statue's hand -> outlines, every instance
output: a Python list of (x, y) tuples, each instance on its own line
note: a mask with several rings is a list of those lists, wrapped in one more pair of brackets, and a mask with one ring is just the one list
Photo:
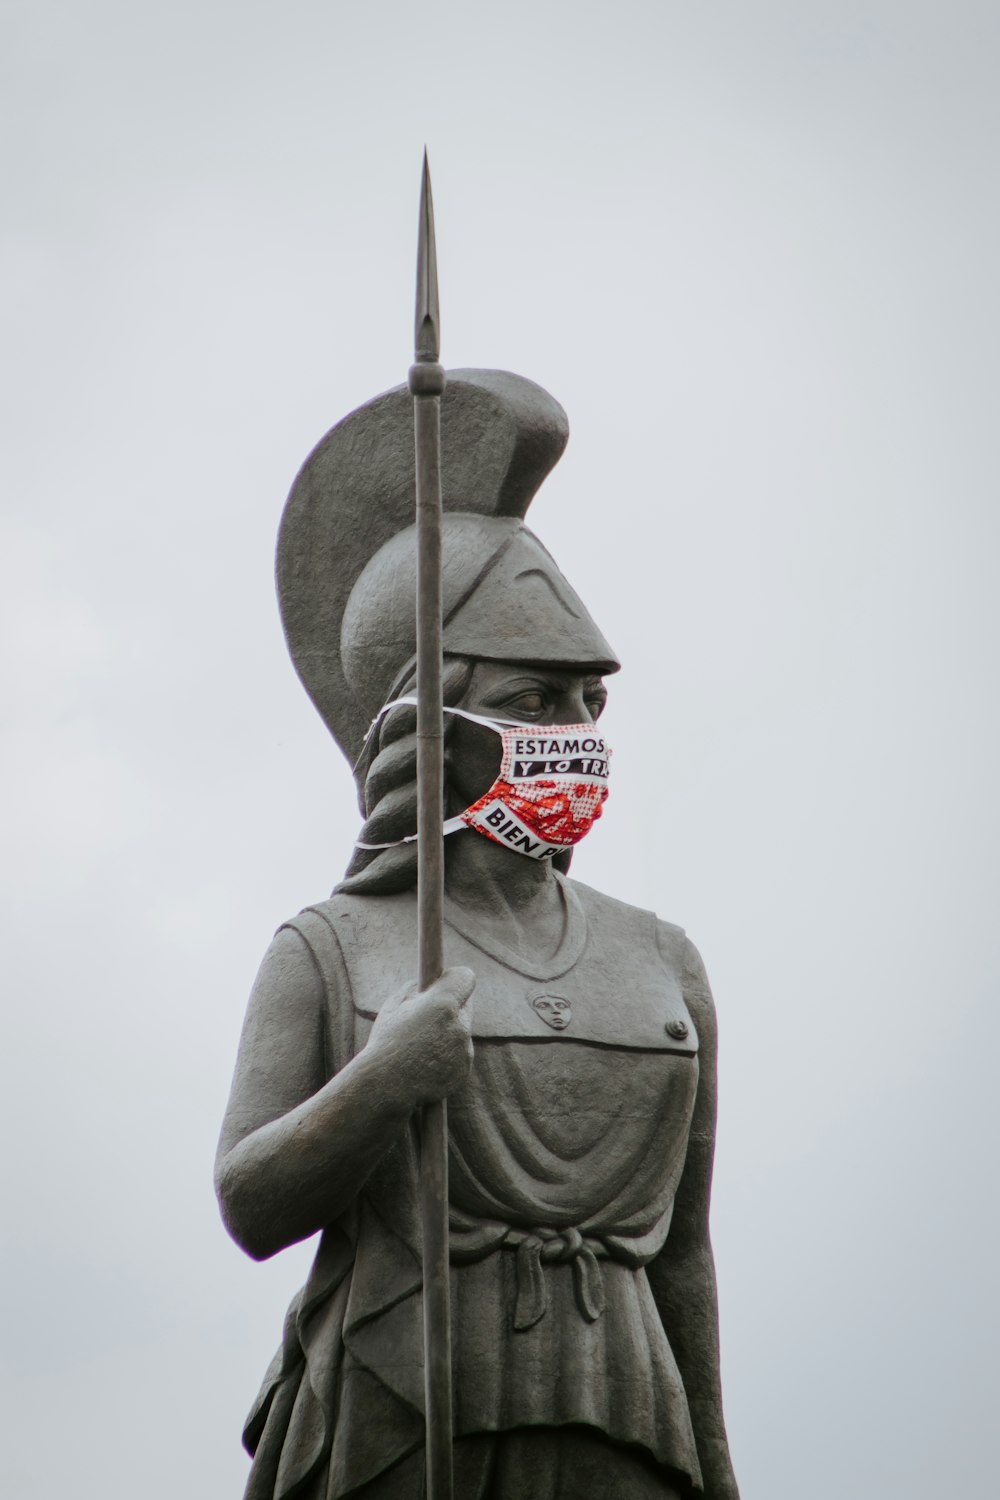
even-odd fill
[(385, 1087), (409, 1107), (435, 1101), (457, 1090), (465, 1081), (472, 1063), (471, 1008), (468, 1002), (475, 984), (474, 972), (464, 966), (446, 969), (440, 979), (421, 993), (412, 984), (382, 1006), (363, 1052), (376, 1054), (384, 1069)]

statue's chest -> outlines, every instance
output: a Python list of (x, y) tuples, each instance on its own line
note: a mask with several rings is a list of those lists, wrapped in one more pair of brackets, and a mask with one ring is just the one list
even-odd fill
[(485, 1040), (587, 1042), (607, 1047), (690, 1053), (697, 1052), (697, 1037), (676, 977), (667, 970), (657, 954), (630, 953), (627, 963), (609, 962), (599, 953), (588, 951), (566, 973), (543, 979), (525, 975), (458, 938), (447, 961), (467, 964), (478, 976), (473, 1002), (473, 1036)]
[[(549, 1043), (582, 1042), (600, 1047), (670, 1053), (691, 1057), (698, 1053), (698, 1038), (676, 974), (660, 953), (653, 936), (637, 926), (637, 931), (606, 937), (598, 933), (590, 935), (576, 961), (557, 974), (558, 962), (549, 965), (550, 978), (520, 971), (515, 962), (489, 953), (450, 926), (445, 929), (445, 964), (469, 966), (477, 976), (472, 1002), (472, 1034), (477, 1040)], [(357, 1044), (362, 1046), (381, 1005), (411, 979), (415, 963), (415, 934), (405, 922), (390, 930), (382, 929), (377, 945), (346, 942), (345, 953), (357, 1018)]]

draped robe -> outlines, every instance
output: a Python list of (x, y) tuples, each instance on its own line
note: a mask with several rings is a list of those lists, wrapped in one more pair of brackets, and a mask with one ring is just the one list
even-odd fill
[[(450, 1211), (456, 1440), (529, 1428), (589, 1428), (663, 1472), (665, 1495), (702, 1488), (699, 1443), (718, 1441), (722, 1412), (696, 1437), (687, 1393), (664, 1322), (683, 1322), (686, 1288), (667, 1285), (665, 1255), (694, 1121), (698, 1150), (710, 1152), (714, 1112), (711, 1003), (694, 950), (680, 929), (558, 876), (565, 906), (564, 938), (549, 962), (532, 962), (484, 938), (454, 904), (447, 908), (446, 963), (468, 965), (478, 975), (473, 1004), (474, 1063), (467, 1084), (449, 1100)], [(247, 1422), (244, 1437), (254, 1460), (246, 1500), (284, 1500), (293, 1495), (339, 1500), (403, 1463), (423, 1442), (422, 1333), (416, 1126), (411, 1121), (385, 1153), (346, 1213), (324, 1230), (309, 1279), (289, 1311), (282, 1343)], [(315, 1038), (321, 1038), (329, 1076), (363, 1047), (382, 1002), (411, 977), (416, 943), (416, 900), (411, 894), (374, 898), (336, 896), (287, 923), (276, 940), (305, 944), (317, 974)]]

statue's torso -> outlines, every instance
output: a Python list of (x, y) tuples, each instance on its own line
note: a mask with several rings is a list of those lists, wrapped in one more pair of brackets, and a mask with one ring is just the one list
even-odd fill
[[(658, 943), (654, 917), (565, 882), (567, 913), (563, 942), (548, 964), (530, 964), (485, 939), (452, 907), (444, 938), (446, 964), (467, 964), (478, 976), (472, 1003), (475, 1061), (467, 1085), (449, 1101), (450, 1177), (456, 1433), (524, 1426), (586, 1422), (622, 1441), (641, 1444), (667, 1464), (696, 1476), (698, 1468), (682, 1384), (642, 1267), (664, 1246), (683, 1165), (698, 1078), (697, 1033), (682, 994), (677, 965)], [(353, 1051), (363, 1046), (380, 1006), (412, 976), (416, 951), (416, 914), (413, 896), (371, 899), (339, 897), (317, 909), (336, 933), (351, 994)], [(374, 1209), (369, 1226), (403, 1221), (397, 1197), (406, 1174), (398, 1160), (373, 1177), (364, 1193)], [(384, 1377), (405, 1398), (412, 1396), (401, 1369), (417, 1369), (417, 1360), (400, 1360), (402, 1332), (393, 1334), (394, 1366)]]

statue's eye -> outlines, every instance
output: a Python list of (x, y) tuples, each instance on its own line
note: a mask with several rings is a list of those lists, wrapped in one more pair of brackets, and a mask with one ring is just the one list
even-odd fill
[(544, 696), (539, 692), (523, 692), (512, 699), (510, 705), (517, 713), (526, 717), (539, 717), (545, 712), (546, 702)]

